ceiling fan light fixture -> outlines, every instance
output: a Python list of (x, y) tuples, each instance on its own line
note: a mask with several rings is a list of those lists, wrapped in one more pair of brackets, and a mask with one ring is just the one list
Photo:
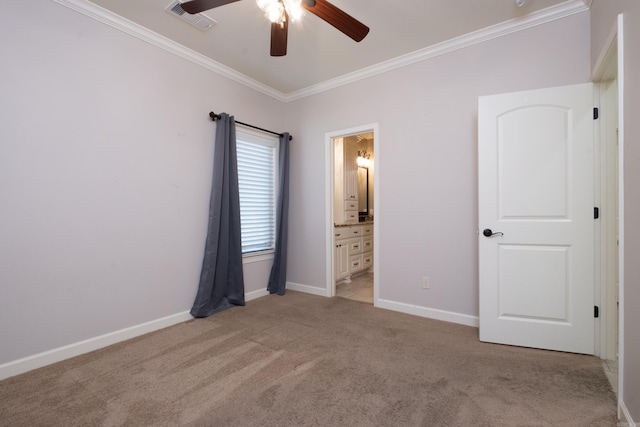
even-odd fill
[(270, 22), (281, 24), (286, 19), (285, 10), (289, 20), (293, 22), (297, 21), (303, 15), (303, 9), (301, 5), (302, 0), (256, 0), (257, 5), (265, 12), (265, 15)]
[(304, 10), (302, 6), (302, 0), (284, 0), (284, 5), (290, 20), (293, 22), (295, 22), (301, 18), (303, 14)]
[[(270, 56), (286, 56), (289, 23), (301, 18), (304, 14), (303, 9), (307, 11), (331, 25), (356, 42), (360, 42), (369, 32), (369, 27), (326, 0), (256, 0), (256, 3), (271, 21)], [(188, 0), (180, 4), (182, 9), (188, 14), (197, 14), (204, 11), (236, 2), (241, 0)]]
[(284, 19), (284, 6), (279, 2), (272, 2), (268, 7), (266, 11), (266, 15), (268, 19), (272, 22), (281, 24)]
[(275, 1), (271, 0), (256, 0), (256, 3), (260, 9), (266, 12), (270, 4), (271, 4)]
[(281, 1), (277, 0), (256, 0), (257, 5), (263, 10), (268, 20), (274, 23), (281, 23), (283, 19), (284, 11), (284, 6)]

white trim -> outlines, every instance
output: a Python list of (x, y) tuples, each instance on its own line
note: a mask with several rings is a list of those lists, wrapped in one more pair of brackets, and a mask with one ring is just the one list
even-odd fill
[(262, 289), (253, 291), (250, 292), (245, 294), (245, 301), (249, 301), (257, 299), (266, 296), (270, 294), (266, 289)]
[[(617, 225), (617, 189), (613, 190), (615, 194), (611, 193), (611, 184), (617, 185), (619, 179), (617, 165), (618, 160), (617, 149), (617, 93), (610, 89), (613, 81), (617, 88), (617, 76), (610, 71), (617, 66), (617, 26), (614, 25), (607, 38), (592, 70), (592, 80), (594, 84), (594, 106), (599, 108), (600, 112), (599, 120), (594, 121), (595, 154), (600, 160), (595, 162), (597, 180), (595, 184), (595, 206), (600, 206), (600, 221), (595, 221), (596, 237), (595, 279), (596, 283), (595, 304), (601, 307), (600, 318), (596, 320), (595, 346), (595, 355), (607, 360), (617, 360), (618, 350), (617, 346), (618, 308), (617, 299), (613, 296), (617, 294), (617, 264), (611, 264), (610, 254), (615, 253), (618, 257), (617, 230), (611, 234), (612, 225)], [(611, 203), (611, 197), (615, 197), (615, 202)], [(610, 151), (615, 147), (615, 154)]]
[(289, 93), (279, 91), (165, 37), (86, 0), (53, 0), (58, 3), (165, 50), (248, 87), (285, 103), (316, 94), (396, 69), (461, 49), (499, 37), (540, 25), (578, 13), (589, 10), (589, 5), (585, 4), (585, 0), (571, 0), (528, 15), (523, 18), (515, 19), (498, 24), (382, 62), (336, 78)]
[(380, 192), (381, 184), (381, 173), (384, 169), (380, 167), (380, 162), (384, 156), (381, 143), (379, 127), (378, 123), (373, 123), (373, 129), (374, 139), (373, 143), (374, 165), (374, 190), (373, 195), (374, 199), (372, 216), (374, 221), (373, 228), (374, 248), (373, 252), (374, 272), (373, 297), (374, 307), (379, 307), (380, 281), (379, 266), (381, 266), (380, 255), (381, 245), (375, 242), (380, 242), (381, 231), (381, 225), (384, 221), (383, 216), (379, 215), (382, 211), (381, 206)]
[(286, 288), (290, 290), (320, 296), (326, 297), (326, 291), (325, 289), (307, 285), (300, 284), (292, 282), (286, 282)]
[(326, 280), (325, 297), (331, 297), (335, 296), (334, 255), (334, 222), (333, 218), (334, 204), (334, 199), (333, 194), (335, 185), (334, 180), (335, 179), (333, 171), (335, 159), (334, 158), (334, 146), (333, 139), (338, 136), (332, 136), (328, 133), (325, 133), (325, 216), (326, 222), (325, 226), (326, 232), (326, 263), (325, 276)]
[(625, 241), (624, 223), (625, 225), (624, 196), (624, 137), (625, 133), (624, 114), (624, 42), (625, 36), (623, 23), (624, 19), (623, 14), (619, 14), (617, 21), (618, 77), (618, 127), (619, 161), (618, 169), (619, 177), (618, 200), (618, 207), (619, 221), (618, 225), (619, 243), (619, 319), (618, 331), (619, 335), (618, 353), (618, 395), (619, 417), (621, 410), (626, 410), (624, 402), (624, 362), (625, 343), (624, 339), (625, 325), (624, 321), (625, 305), (625, 277), (624, 273)]
[[(190, 312), (187, 311), (140, 324), (57, 348), (6, 363), (0, 365), (0, 380), (4, 379), (77, 356), (109, 346), (117, 343), (194, 319)], [(251, 301), (270, 294), (266, 289), (245, 293), (245, 301)]]
[(623, 401), (621, 402), (619, 404), (619, 418), (622, 422), (617, 425), (620, 427), (635, 427), (637, 426)]
[[(381, 219), (377, 216), (379, 211), (379, 182), (380, 160), (379, 149), (380, 145), (379, 138), (379, 123), (371, 123), (363, 125), (325, 133), (325, 173), (326, 241), (326, 280), (325, 297), (332, 297), (336, 295), (334, 275), (334, 220), (333, 216), (334, 210), (334, 166), (335, 162), (334, 155), (334, 139), (369, 132), (373, 133), (375, 162), (374, 175), (374, 203), (373, 207), (374, 215), (374, 242), (379, 233)], [(379, 291), (379, 276), (378, 272), (379, 260), (379, 245), (374, 244), (373, 258), (374, 282), (374, 294), (373, 305), (377, 306)]]
[(580, 0), (573, 0), (536, 12), (519, 19), (514, 19), (476, 31), (379, 63), (297, 91), (291, 92), (285, 95), (287, 102), (313, 95), (403, 67), (490, 40), (569, 16), (590, 9)]
[[(605, 157), (602, 152), (603, 141), (605, 141), (601, 134), (604, 126), (601, 126), (602, 118), (602, 114), (598, 120), (593, 120), (593, 155), (594, 159), (593, 164), (594, 175), (593, 192), (593, 201), (594, 207), (599, 207), (600, 213), (600, 220), (594, 221), (594, 242), (593, 246), (594, 252), (593, 260), (594, 294), (594, 306), (600, 307), (600, 317), (594, 320), (594, 355), (606, 360), (606, 354), (602, 350), (602, 343), (606, 341), (603, 329), (606, 319), (605, 314), (607, 310), (603, 302), (603, 294), (606, 282), (602, 276), (604, 271), (606, 271), (603, 256), (605, 253), (603, 245), (606, 240), (605, 231), (607, 227), (602, 225), (602, 219), (606, 217), (606, 205), (602, 203), (602, 189), (606, 181), (603, 171), (606, 172), (606, 168), (601, 163)], [(603, 112), (601, 107), (603, 90), (602, 84), (593, 84), (593, 107)]]
[(274, 259), (274, 250), (268, 250), (270, 251), (265, 251), (253, 254), (251, 253), (243, 254), (242, 261), (243, 265), (252, 263), (257, 262), (269, 261)]
[(472, 316), (464, 314), (442, 310), (419, 306), (410, 304), (387, 300), (379, 299), (376, 307), (404, 313), (417, 316), (469, 326), (479, 328), (479, 318), (476, 316)]
[(233, 69), (209, 58), (176, 42), (103, 8), (92, 3), (87, 0), (53, 0), (58, 3), (135, 37), (167, 51), (236, 82), (283, 102), (286, 102), (286, 97), (283, 93), (268, 86)]
[[(417, 316), (436, 320), (443, 321), (479, 328), (479, 321), (478, 317), (459, 313), (436, 309), (382, 299), (377, 299), (376, 307), (389, 310)], [(287, 289), (291, 290), (319, 296), (325, 296), (325, 289), (289, 282), (287, 282)]]
[(600, 98), (596, 105), (600, 111), (600, 117), (595, 122), (596, 131), (594, 135), (596, 142), (595, 156), (600, 159), (596, 163), (599, 178), (596, 182), (596, 201), (595, 206), (600, 206), (600, 220), (595, 222), (596, 236), (596, 261), (595, 265), (596, 293), (596, 305), (600, 307), (600, 317), (596, 321), (596, 355), (603, 359), (610, 360), (617, 360), (618, 349), (617, 344), (618, 309), (617, 292), (618, 245), (617, 240), (617, 186), (618, 176), (617, 163), (618, 159), (617, 140), (617, 111), (617, 92), (611, 88), (612, 83), (617, 85), (617, 79), (614, 83), (610, 82), (596, 83), (597, 94)]
[(103, 348), (113, 344), (133, 338), (180, 323), (194, 319), (190, 312), (186, 311), (109, 333), (71, 344), (57, 348), (0, 365), (0, 380), (4, 379), (35, 369), (73, 357)]

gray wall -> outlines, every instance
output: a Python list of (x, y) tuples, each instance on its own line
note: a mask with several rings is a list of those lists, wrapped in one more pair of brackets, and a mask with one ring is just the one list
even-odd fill
[[(374, 242), (380, 253), (379, 265), (380, 297), (388, 301), (469, 316), (478, 315), (477, 216), (477, 97), (482, 95), (586, 82), (590, 79), (589, 12), (582, 13), (485, 42), (287, 104), (287, 127), (300, 136), (292, 148), (291, 210), (300, 214), (291, 216), (288, 281), (325, 288), (325, 161), (325, 133), (377, 122), (380, 132), (375, 158), (379, 193), (375, 215), (380, 230)], [(432, 289), (427, 292), (421, 288), (422, 276), (430, 276)]]
[[(3, 3), (3, 23), (0, 27), (1, 78), (0, 83), (0, 207), (0, 364), (190, 310), (197, 287), (206, 231), (215, 125), (208, 119), (208, 111), (227, 111), (247, 123), (283, 129), (283, 104), (50, 0)], [(248, 284), (248, 291), (266, 288), (266, 281)]]
[[(639, 279), (640, 225), (630, 220), (640, 215), (640, 194), (633, 184), (639, 180), (633, 166), (640, 156), (639, 101), (630, 95), (639, 93), (640, 56), (630, 40), (640, 40), (640, 7), (637, 0), (594, 0), (591, 23), (592, 48), (589, 53), (589, 13), (583, 13), (483, 43), (285, 105), (112, 28), (48, 0), (3, 4), (4, 23), (0, 30), (2, 56), (0, 174), (0, 343), (0, 364), (188, 310), (196, 290), (205, 233), (214, 127), (205, 115), (211, 110), (232, 112), (242, 121), (292, 132), (289, 281), (319, 288), (325, 288), (325, 133), (373, 122), (380, 123), (380, 147), (376, 154), (376, 173), (380, 175), (380, 210), (375, 212), (382, 225), (379, 234), (381, 298), (471, 316), (477, 315), (477, 249), (476, 140), (477, 96), (588, 81), (594, 54), (599, 52), (619, 10), (627, 13), (626, 131), (626, 273), (625, 402), (636, 420), (640, 419), (640, 344), (631, 334), (640, 317), (631, 308), (640, 301)], [(430, 275), (433, 289), (427, 293), (420, 289), (420, 277)], [(262, 288), (262, 284), (249, 284), (248, 292)]]
[(624, 13), (624, 34), (617, 37), (623, 37), (625, 47), (624, 52), (624, 157), (624, 215), (625, 219), (624, 230), (624, 340), (623, 401), (636, 424), (640, 419), (640, 339), (638, 339), (637, 325), (640, 325), (640, 267), (640, 222), (636, 219), (640, 218), (640, 170), (637, 165), (640, 160), (640, 98), (640, 45), (640, 3), (636, 0), (593, 0), (591, 12), (591, 57), (593, 66), (606, 45), (611, 30), (615, 27), (618, 13)]

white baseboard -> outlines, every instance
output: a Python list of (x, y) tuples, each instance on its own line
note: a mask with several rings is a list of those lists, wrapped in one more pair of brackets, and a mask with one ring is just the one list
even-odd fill
[(636, 423), (633, 420), (624, 402), (625, 401), (619, 401), (619, 417), (621, 422), (617, 425), (627, 427), (636, 427)]
[[(8, 378), (35, 369), (92, 351), (129, 339), (193, 319), (190, 313), (186, 312), (176, 314), (92, 338), (6, 363), (0, 365), (0, 380)], [(245, 301), (250, 301), (270, 294), (265, 288), (245, 294)]]
[(248, 293), (245, 294), (245, 301), (249, 301), (254, 300), (261, 297), (269, 295), (269, 292), (265, 289), (259, 289), (261, 290), (252, 291)]
[(381, 299), (379, 299), (375, 305), (377, 307), (399, 312), (437, 320), (455, 323), (475, 327), (479, 327), (479, 318), (476, 316), (472, 316), (459, 313), (424, 307), (403, 303)]
[[(129, 339), (193, 319), (190, 313), (186, 311), (130, 327), (30, 356), (0, 365), (0, 380), (8, 378), (19, 374), (86, 353)], [(479, 322), (477, 317), (385, 300), (378, 300), (377, 307), (419, 316), (477, 327)], [(314, 295), (326, 297), (326, 289), (291, 282), (287, 282), (287, 289)], [(248, 301), (268, 295), (268, 291), (264, 289), (250, 292), (245, 295), (245, 300)], [(623, 403), (620, 410), (628, 420), (632, 420)], [(635, 427), (632, 421), (627, 421), (629, 425)]]
[(5, 363), (0, 365), (0, 380), (8, 378), (19, 374), (86, 353), (129, 339), (183, 322), (194, 319), (190, 312), (186, 311), (116, 331), (75, 343), (13, 361)]
[[(445, 321), (475, 327), (479, 327), (479, 317), (452, 312), (424, 307), (387, 300), (379, 299), (375, 305), (376, 307), (418, 316), (438, 320)], [(287, 289), (320, 296), (327, 297), (326, 293), (326, 289), (290, 282), (286, 282)]]
[(326, 297), (326, 289), (305, 285), (295, 283), (291, 282), (286, 282), (286, 288), (295, 291), (297, 291), (314, 295)]

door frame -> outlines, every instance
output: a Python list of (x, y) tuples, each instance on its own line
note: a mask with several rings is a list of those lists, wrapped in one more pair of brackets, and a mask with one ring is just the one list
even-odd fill
[(613, 90), (618, 80), (603, 75), (602, 80), (594, 81), (594, 101), (600, 112), (599, 118), (596, 122), (595, 137), (596, 162), (595, 166), (597, 178), (595, 184), (595, 206), (599, 206), (600, 214), (600, 220), (595, 223), (596, 252), (595, 277), (596, 292), (594, 296), (595, 305), (601, 307), (599, 323), (596, 328), (595, 355), (605, 360), (617, 360), (617, 331), (618, 327), (617, 310), (617, 260), (618, 256), (617, 239), (617, 211), (618, 205), (617, 182), (618, 178), (616, 137), (617, 119), (614, 114), (609, 113), (616, 108), (617, 95)]
[[(623, 14), (619, 14), (615, 23), (600, 54), (595, 62), (592, 72), (592, 80), (596, 85), (610, 78), (609, 70), (615, 66), (615, 79), (617, 83), (617, 116), (618, 142), (617, 171), (611, 171), (611, 162), (602, 163), (601, 175), (602, 179), (598, 184), (602, 185), (609, 174), (617, 174), (616, 178), (618, 185), (617, 199), (618, 219), (618, 259), (617, 263), (618, 279), (618, 314), (617, 318), (618, 340), (617, 350), (618, 356), (618, 416), (621, 420), (623, 415), (629, 420), (628, 414), (624, 414), (623, 380), (624, 366), (624, 96), (624, 41)], [(600, 320), (599, 336), (596, 342), (597, 356), (608, 356), (606, 348), (607, 336), (613, 329), (610, 316), (603, 316)], [(607, 287), (600, 274), (596, 278), (596, 298), (607, 301)], [(600, 230), (599, 236), (601, 240), (597, 248), (604, 251), (609, 240), (616, 236), (609, 236)], [(603, 145), (606, 129), (606, 125), (600, 125), (600, 132), (596, 132), (596, 141), (599, 146)], [(600, 269), (605, 268), (606, 258), (601, 256), (597, 264)], [(605, 309), (611, 310), (611, 300)], [(601, 150), (598, 155), (602, 155)]]
[(379, 211), (380, 201), (379, 193), (380, 171), (380, 155), (379, 128), (378, 123), (371, 123), (344, 129), (325, 133), (325, 192), (326, 244), (326, 297), (333, 297), (336, 293), (334, 275), (334, 220), (333, 216), (334, 208), (334, 164), (334, 139), (346, 137), (364, 133), (373, 133), (373, 150), (375, 158), (373, 202), (374, 216), (374, 248), (373, 252), (374, 264), (374, 294), (373, 305), (378, 307), (379, 291), (379, 258), (380, 246), (377, 242), (379, 241), (380, 219)]

